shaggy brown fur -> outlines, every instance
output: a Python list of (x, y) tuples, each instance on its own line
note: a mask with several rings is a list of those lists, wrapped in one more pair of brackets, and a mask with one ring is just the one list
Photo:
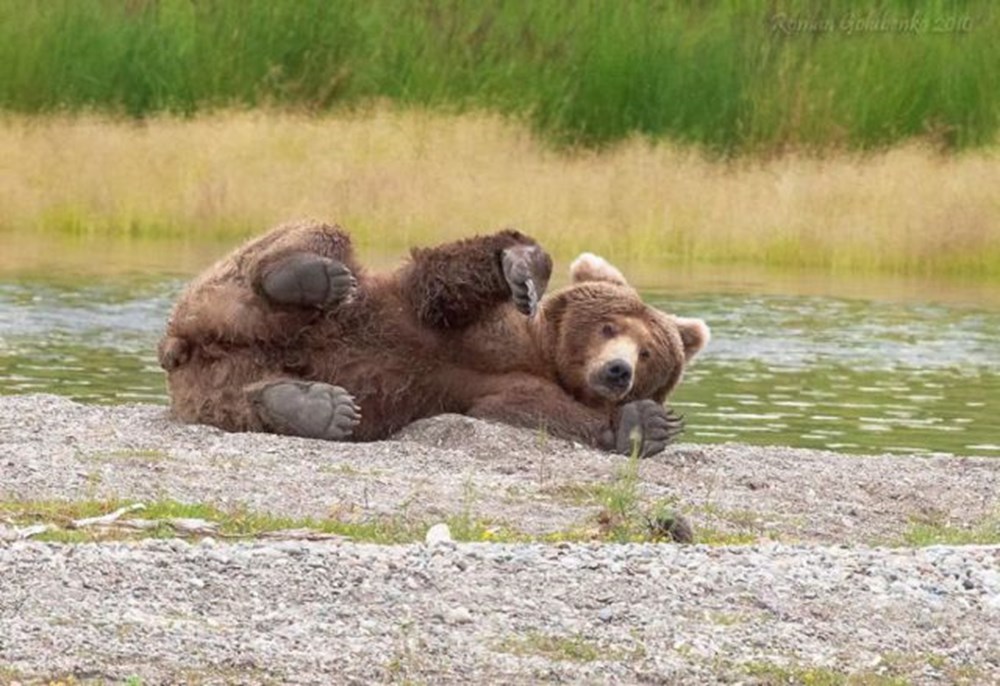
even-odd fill
[[(505, 250), (537, 244), (530, 238), (512, 230), (413, 252), (409, 262), (389, 274), (368, 274), (355, 259), (346, 233), (325, 223), (282, 226), (234, 251), (193, 282), (178, 301), (160, 347), (161, 363), (167, 371), (173, 411), (181, 420), (212, 424), (231, 431), (274, 430), (254, 407), (254, 389), (281, 379), (320, 381), (342, 387), (353, 395), (362, 415), (349, 439), (362, 441), (384, 438), (418, 418), (451, 412), (542, 428), (552, 434), (612, 449), (621, 406), (633, 400), (652, 399), (661, 404), (680, 379), (685, 363), (704, 346), (708, 331), (700, 321), (674, 318), (647, 307), (623, 279), (603, 278), (600, 269), (579, 269), (578, 282), (542, 299), (534, 316), (523, 315), (511, 303), (511, 289), (502, 262)], [(263, 291), (262, 281), (285, 261), (299, 254), (315, 254), (344, 263), (358, 281), (352, 296), (329, 307), (275, 305)], [(614, 398), (594, 385), (593, 359), (609, 339), (637, 351), (634, 378), (627, 392)], [(533, 274), (540, 295), (548, 280), (551, 262), (541, 251)]]

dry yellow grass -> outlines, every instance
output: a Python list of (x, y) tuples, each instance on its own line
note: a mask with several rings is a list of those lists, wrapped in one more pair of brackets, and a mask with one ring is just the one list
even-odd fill
[(636, 140), (602, 152), (556, 151), (539, 142), (520, 125), (488, 114), (446, 115), (414, 111), (377, 110), (332, 119), (280, 113), (222, 113), (188, 120), (165, 118), (138, 123), (86, 117), (7, 118), (0, 121), (0, 225), (19, 234), (39, 230), (230, 236), (257, 232), (279, 221), (306, 216), (336, 220), (352, 230), (362, 244), (391, 253), (408, 244), (449, 238), (506, 225), (518, 225), (563, 257), (585, 248), (630, 261), (735, 262), (909, 271), (947, 271), (1000, 274), (1000, 157), (995, 150), (946, 157), (917, 145), (865, 156), (849, 155), (815, 158), (791, 155), (773, 159), (714, 160), (694, 151)]

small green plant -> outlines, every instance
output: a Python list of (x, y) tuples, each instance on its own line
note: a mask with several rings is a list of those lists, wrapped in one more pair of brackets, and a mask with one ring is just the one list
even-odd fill
[(611, 540), (618, 542), (626, 542), (642, 537), (640, 521), (641, 515), (639, 507), (640, 499), (638, 489), (638, 455), (634, 450), (633, 453), (617, 472), (611, 482), (600, 489), (597, 493), (597, 498), (602, 507), (598, 520), (602, 531)]
[(578, 635), (568, 636), (560, 636), (538, 633), (531, 633), (521, 637), (509, 639), (502, 644), (500, 651), (518, 655), (537, 655), (545, 657), (551, 660), (561, 660), (579, 662), (589, 662), (601, 659), (602, 651), (599, 645)]
[(604, 484), (588, 482), (563, 482), (543, 487), (540, 493), (570, 505), (583, 506), (598, 503), (605, 488)]
[(516, 655), (531, 655), (540, 656), (555, 661), (585, 662), (604, 661), (631, 661), (640, 660), (645, 657), (646, 651), (642, 643), (637, 641), (634, 647), (626, 648), (608, 646), (577, 634), (567, 635), (557, 635), (533, 632), (524, 635), (511, 637), (501, 643), (497, 650)]
[(90, 456), (95, 459), (112, 461), (116, 460), (127, 461), (160, 461), (168, 459), (169, 455), (166, 451), (157, 449), (123, 449), (114, 451), (107, 453), (98, 453)]
[(567, 490), (569, 495), (579, 498), (591, 493), (595, 502), (602, 507), (598, 515), (598, 524), (602, 537), (615, 542), (665, 541), (689, 543), (695, 538), (689, 522), (679, 512), (673, 499), (660, 500), (649, 505), (643, 503), (639, 488), (639, 465), (638, 450), (634, 448), (633, 453), (617, 472), (609, 484), (589, 485)]
[(758, 538), (756, 535), (745, 533), (736, 533), (722, 530), (709, 526), (699, 526), (696, 533), (695, 542), (700, 544), (718, 546), (743, 545), (749, 545), (757, 542)]
[(748, 619), (747, 615), (743, 614), (728, 612), (713, 612), (708, 615), (709, 621), (718, 626), (733, 626), (745, 623)]
[(699, 513), (705, 515), (708, 521), (699, 529), (698, 542), (717, 545), (737, 545), (751, 543), (764, 537), (770, 537), (763, 524), (761, 513), (753, 510), (745, 509), (727, 509), (710, 502), (701, 505), (696, 508)]
[(545, 423), (541, 422), (538, 427), (535, 437), (535, 444), (538, 449), (542, 451), (547, 451), (549, 440), (549, 433)]

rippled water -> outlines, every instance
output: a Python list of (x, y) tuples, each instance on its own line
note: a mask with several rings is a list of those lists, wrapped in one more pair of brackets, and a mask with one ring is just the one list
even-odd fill
[(996, 416), (1000, 394), (1000, 310), (814, 297), (743, 295), (702, 295), (671, 302), (677, 309), (697, 313), (713, 324), (713, 342), (675, 397), (675, 405), (689, 417), (688, 439), (708, 442), (730, 440), (827, 448), (849, 452), (921, 452), (940, 451), (967, 454), (1000, 454), (1000, 419)]
[[(731, 285), (705, 284), (706, 292), (698, 293), (688, 278), (684, 293), (650, 290), (647, 297), (670, 311), (706, 318), (713, 330), (712, 344), (691, 370), (673, 402), (688, 418), (687, 440), (699, 442), (738, 441), (828, 448), (850, 452), (951, 452), (963, 454), (1000, 454), (1000, 306), (991, 302), (967, 304), (740, 292)], [(54, 392), (88, 402), (165, 401), (163, 377), (153, 352), (172, 300), (183, 285), (178, 277), (118, 277), (104, 279), (93, 277), (60, 285), (49, 278), (12, 278), (0, 283), (0, 393)]]
[(170, 281), (153, 284), (136, 283), (53, 285), (29, 281), (15, 284), (0, 284), (0, 393), (51, 392), (90, 402), (166, 402), (163, 373), (156, 360), (155, 349), (173, 298), (180, 289), (179, 282)]

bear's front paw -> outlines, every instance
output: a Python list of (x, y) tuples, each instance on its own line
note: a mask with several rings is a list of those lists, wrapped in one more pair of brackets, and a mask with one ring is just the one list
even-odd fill
[(279, 433), (305, 437), (332, 440), (342, 440), (348, 438), (360, 421), (360, 410), (350, 393), (341, 387), (319, 382), (292, 381), (288, 380), (263, 384), (251, 392), (252, 399), (258, 413), (267, 426)]
[(615, 436), (615, 452), (627, 455), (635, 454), (642, 458), (654, 455), (664, 450), (667, 445), (683, 432), (684, 426), (683, 417), (653, 400), (646, 399), (628, 403), (621, 408)]
[(261, 280), (260, 287), (269, 300), (278, 304), (295, 306), (330, 307), (348, 300), (352, 297), (357, 287), (357, 281), (349, 269), (341, 262), (310, 253), (300, 253), (286, 258), (268, 271)]
[(519, 245), (503, 250), (501, 261), (504, 277), (509, 287), (516, 309), (526, 315), (531, 316), (537, 311), (538, 303), (546, 288), (551, 274), (552, 264), (550, 256), (538, 245)]

